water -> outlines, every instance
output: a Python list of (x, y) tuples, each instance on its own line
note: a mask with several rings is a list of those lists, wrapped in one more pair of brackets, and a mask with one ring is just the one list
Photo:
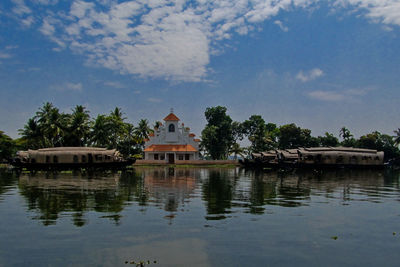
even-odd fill
[(55, 173), (18, 174), (0, 169), (0, 266), (123, 266), (127, 263), (143, 261), (149, 266), (351, 266), (397, 266), (400, 261), (400, 173), (392, 171), (349, 170), (293, 173), (245, 171), (238, 168), (137, 168), (133, 171), (124, 173)]

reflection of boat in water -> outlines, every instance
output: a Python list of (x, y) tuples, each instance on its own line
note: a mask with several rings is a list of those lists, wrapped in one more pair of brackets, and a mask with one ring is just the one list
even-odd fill
[(305, 168), (309, 167), (314, 168), (322, 168), (331, 167), (335, 168), (342, 167), (367, 167), (371, 168), (382, 167), (384, 166), (384, 152), (370, 149), (366, 149), (347, 147), (315, 147), (313, 148), (303, 148), (280, 150), (275, 150), (252, 154), (252, 159), (248, 159), (241, 161), (242, 165), (249, 167), (276, 168), (283, 168), (287, 167), (296, 168)]
[(116, 149), (111, 149), (91, 147), (58, 147), (54, 148), (45, 148), (36, 150), (18, 151), (16, 156), (11, 163), (14, 166), (20, 168), (35, 169), (46, 170), (53, 169), (57, 170), (62, 169), (93, 168), (115, 169), (123, 168), (134, 163), (135, 159), (134, 158), (124, 159), (120, 153)]
[(43, 175), (31, 175), (26, 173), (22, 174), (18, 177), (20, 186), (39, 189), (42, 190), (57, 190), (59, 193), (63, 191), (71, 193), (75, 192), (84, 194), (88, 194), (88, 192), (100, 192), (106, 190), (117, 190), (120, 182), (121, 176), (120, 174), (113, 174), (101, 173), (97, 176), (84, 175), (84, 174), (79, 172), (78, 174), (62, 173), (51, 174), (47, 176)]

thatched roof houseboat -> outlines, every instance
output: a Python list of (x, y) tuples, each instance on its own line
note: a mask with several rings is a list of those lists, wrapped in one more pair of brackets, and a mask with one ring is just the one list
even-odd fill
[(87, 168), (120, 168), (134, 163), (136, 159), (124, 159), (120, 153), (115, 149), (111, 149), (91, 147), (57, 147), (55, 148), (45, 148), (36, 150), (18, 151), (17, 154), (12, 163), (13, 166), (17, 167), (33, 169), (58, 169)]
[(348, 147), (317, 147), (315, 148), (302, 148), (298, 150), (299, 157), (298, 162), (300, 165), (307, 166), (311, 165), (330, 166), (383, 166), (384, 162), (384, 152), (370, 149), (364, 149)]
[(303, 148), (280, 150), (275, 150), (252, 154), (252, 160), (242, 161), (243, 164), (248, 166), (273, 167), (281, 168), (282, 167), (383, 167), (384, 163), (384, 152), (370, 149), (366, 149), (347, 147), (315, 147), (311, 148)]

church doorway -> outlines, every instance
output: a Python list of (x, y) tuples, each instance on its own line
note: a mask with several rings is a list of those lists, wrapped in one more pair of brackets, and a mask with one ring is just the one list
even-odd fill
[(170, 164), (174, 164), (175, 162), (175, 155), (173, 154), (168, 154), (168, 163)]

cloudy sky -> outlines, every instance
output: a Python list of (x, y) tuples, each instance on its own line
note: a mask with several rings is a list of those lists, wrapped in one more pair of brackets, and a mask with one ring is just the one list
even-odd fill
[(129, 121), (135, 124), (142, 118), (146, 118), (152, 123), (163, 118), (171, 108), (198, 136), (205, 125), (204, 112), (208, 106), (225, 105), (231, 118), (241, 122), (253, 114), (262, 115), (265, 120), (280, 125), (293, 122), (302, 127), (311, 129), (315, 137), (328, 131), (338, 135), (339, 127), (346, 126), (357, 136), (376, 130), (389, 134), (400, 127), (400, 0), (146, 0), (127, 1), (117, 0), (1, 0), (0, 8), (0, 130), (13, 137), (18, 137), (18, 131), (43, 103), (49, 101), (67, 113), (77, 104), (87, 106), (93, 116), (110, 112), (116, 106), (121, 107)]

